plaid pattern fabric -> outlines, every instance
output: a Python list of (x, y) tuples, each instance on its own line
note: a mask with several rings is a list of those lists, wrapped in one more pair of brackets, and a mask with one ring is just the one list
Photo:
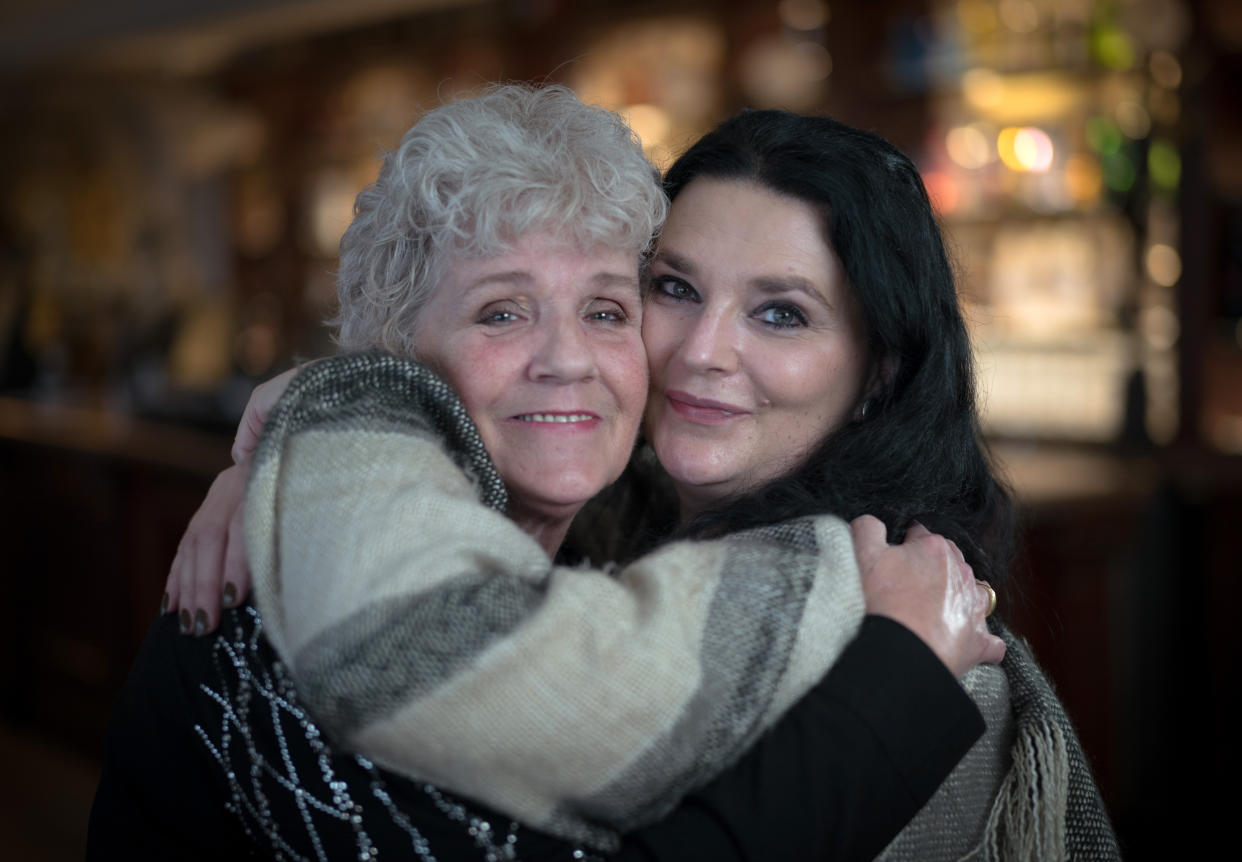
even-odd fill
[[(246, 502), (247, 541), (258, 603), (272, 643), (288, 665), (303, 703), (332, 739), (382, 765), (480, 800), (531, 825), (606, 850), (616, 846), (616, 833), (659, 818), (685, 794), (725, 768), (822, 676), (857, 630), (865, 609), (847, 525), (833, 517), (806, 518), (710, 541), (670, 543), (617, 571), (559, 567), (505, 516), (506, 492), (464, 408), (446, 383), (420, 364), (378, 353), (323, 360), (299, 374), (270, 417), (256, 455)], [(990, 730), (884, 855), (883, 859), (1115, 859), (1118, 847), (1072, 726), (1028, 649), (996, 624), (1010, 649), (1002, 668), (978, 668), (964, 679)]]
[(472, 424), (449, 387), (425, 367), (392, 356), (366, 354), (320, 361), (299, 375), (271, 414), (255, 457), (246, 504), (246, 530), (258, 604), (271, 642), (287, 664), (303, 703), (330, 737), (382, 765), (483, 801), (531, 825), (600, 847), (614, 846), (615, 832), (655, 819), (737, 757), (817, 680), (858, 630), (865, 607), (847, 525), (832, 516), (783, 524), (710, 542), (671, 544), (616, 572), (555, 566), (537, 544), (504, 516), (505, 491)]

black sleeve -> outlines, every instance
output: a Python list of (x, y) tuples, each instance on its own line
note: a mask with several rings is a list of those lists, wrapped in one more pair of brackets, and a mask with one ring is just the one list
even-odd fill
[(194, 735), (195, 718), (192, 695), (197, 679), (204, 678), (210, 657), (209, 639), (180, 636), (175, 614), (165, 615), (153, 624), (109, 717), (102, 771), (89, 818), (86, 858), (89, 862), (118, 859), (181, 860), (237, 858), (244, 853), (244, 836), (222, 805), (223, 794), (202, 762), (207, 753)]
[(742, 759), (702, 789), (690, 795), (664, 820), (628, 835), (623, 850), (614, 858), (628, 862), (688, 862), (694, 860), (769, 862), (776, 860), (865, 860), (877, 855), (920, 809), (985, 730), (981, 714), (959, 683), (921, 640), (902, 625), (884, 617), (867, 616), (858, 635), (820, 683), (792, 708)]

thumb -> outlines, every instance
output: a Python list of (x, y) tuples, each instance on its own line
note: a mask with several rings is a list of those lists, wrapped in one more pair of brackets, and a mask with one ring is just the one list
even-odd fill
[(856, 555), (860, 550), (886, 546), (887, 542), (887, 529), (884, 523), (874, 516), (868, 514), (857, 517), (850, 522), (851, 533), (855, 545)]
[(234, 464), (240, 464), (250, 456), (257, 446), (261, 432), (266, 420), (266, 414), (259, 416), (253, 407), (254, 402), (253, 397), (247, 406), (238, 427), (231, 451), (231, 456)]
[(294, 366), (260, 385), (251, 393), (238, 428), (231, 452), (234, 463), (239, 464), (247, 458), (256, 448), (263, 428), (272, 409), (284, 393), (292, 379), (302, 368)]
[(1000, 664), (1004, 658), (1007, 650), (1005, 643), (1001, 638), (989, 634), (986, 639), (984, 649), (981, 658), (981, 663), (994, 664)]

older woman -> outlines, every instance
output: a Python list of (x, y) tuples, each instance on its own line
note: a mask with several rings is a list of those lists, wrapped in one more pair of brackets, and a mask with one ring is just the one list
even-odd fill
[[(297, 380), (276, 412), (256, 457), (248, 513), (263, 618), (246, 607), (214, 639), (168, 644), (169, 619), (152, 634), (114, 718), (109, 761), (92, 819), (92, 853), (168, 847), (183, 820), (199, 833), (198, 851), (215, 856), (247, 845), (290, 855), (334, 856), (344, 846), (365, 854), (395, 841), (427, 858), (478, 850), (491, 858), (517, 853), (518, 825), (500, 828), (431, 785), (412, 784), (334, 749), (335, 739), (375, 747), (375, 758), (404, 766), (406, 754), (427, 759), (415, 770), (573, 840), (616, 846), (607, 829), (646, 822), (737, 757), (803, 693), (830, 694), (843, 687), (834, 675), (816, 684), (836, 655), (847, 654), (864, 606), (847, 530), (833, 517), (774, 532), (671, 548), (615, 577), (550, 566), (549, 557), (581, 503), (621, 472), (644, 398), (636, 260), (659, 215), (659, 199), (628, 134), (563, 93), (508, 89), (428, 116), (388, 162), (375, 192), (363, 194), (342, 262), (344, 332), (381, 331), (438, 369), (461, 393), (461, 400), (426, 367), (388, 356), (354, 356), (322, 363)], [(938, 563), (943, 572), (930, 580), (955, 613), (948, 618), (950, 663), (973, 664), (989, 639), (969, 634), (982, 615), (978, 590), (948, 550), (932, 538), (886, 550), (880, 537), (863, 540), (865, 569), (883, 576), (908, 558)], [(919, 723), (939, 732), (918, 746), (899, 741), (883, 756), (918, 752), (917, 769), (899, 777), (928, 791), (974, 735), (971, 710), (948, 707)], [(650, 852), (681, 816), (692, 834), (733, 832), (709, 821), (711, 789), (660, 833), (637, 838)], [(957, 688), (944, 668), (921, 646), (927, 684), (898, 686), (915, 700)], [(568, 849), (536, 836), (523, 839), (523, 858)], [(497, 158), (537, 141), (543, 158)], [(736, 769), (752, 785), (764, 762), (743, 760)], [(430, 295), (409, 305), (393, 300), (426, 285)], [(413, 192), (397, 184), (438, 164)], [(385, 247), (385, 254), (352, 260), (349, 250)], [(898, 810), (925, 791), (908, 788), (893, 802)], [(862, 693), (846, 707), (880, 711)], [(421, 533), (419, 549), (405, 544), (404, 532)], [(692, 850), (724, 859), (705, 842)]]

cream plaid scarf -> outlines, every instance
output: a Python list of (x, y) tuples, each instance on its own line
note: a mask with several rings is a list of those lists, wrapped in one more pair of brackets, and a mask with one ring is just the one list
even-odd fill
[[(505, 517), (506, 491), (463, 407), (448, 385), (417, 362), (370, 353), (320, 361), (298, 376), (273, 412), (254, 460), (246, 505), (246, 535), (257, 600), (271, 642), (290, 668), (304, 703), (333, 738), (384, 766), (477, 799), (533, 826), (606, 849), (616, 846), (616, 833), (654, 820), (732, 761), (821, 677), (856, 632), (865, 609), (847, 525), (832, 516), (804, 519), (711, 541), (672, 543), (616, 572), (554, 566), (537, 544)], [(1070, 772), (1064, 742), (1035, 747), (1029, 770), (1007, 769), (1011, 720), (1004, 672), (981, 667), (965, 680), (991, 727), (992, 757), (959, 767), (956, 786), (981, 787), (965, 804), (951, 777), (920, 819), (943, 797), (981, 821), (965, 837), (990, 859), (1012, 846), (1058, 859), (1066, 842), (1064, 793), (1053, 777)], [(928, 858), (917, 818), (887, 852), (893, 858)], [(1041, 719), (1032, 732), (1019, 717), (1013, 752), (1056, 725)], [(991, 804), (1003, 778), (1006, 790)]]

